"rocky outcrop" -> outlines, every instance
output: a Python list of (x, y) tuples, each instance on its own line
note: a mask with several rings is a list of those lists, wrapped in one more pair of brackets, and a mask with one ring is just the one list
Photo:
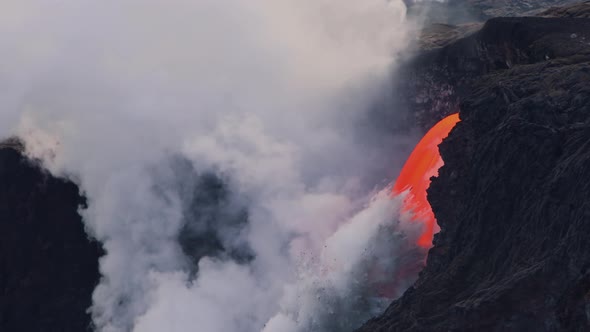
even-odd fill
[(513, 17), (534, 16), (550, 8), (558, 8), (581, 2), (578, 0), (457, 0), (435, 1), (404, 0), (408, 7), (410, 15), (418, 14), (427, 17), (426, 22), (432, 22), (456, 25), (471, 22), (482, 22), (495, 17)]
[(480, 30), (464, 38), (458, 40), (444, 47), (424, 52), (413, 58), (404, 68), (401, 74), (403, 78), (397, 90), (406, 102), (411, 114), (422, 128), (429, 128), (444, 116), (458, 111), (460, 102), (466, 98), (472, 90), (472, 85), (484, 75), (509, 69), (515, 66), (542, 63), (548, 64), (556, 59), (567, 59), (582, 56), (587, 52), (590, 40), (590, 20), (583, 18), (552, 18), (529, 17), (525, 18), (497, 18), (489, 20)]
[(590, 331), (590, 242), (587, 238), (590, 227), (590, 82), (590, 19), (577, 18), (503, 18), (490, 20), (479, 33), (418, 59), (430, 67), (432, 77), (454, 88), (453, 103), (441, 111), (460, 110), (461, 121), (439, 148), (445, 163), (429, 189), (429, 198), (441, 229), (429, 254), (427, 264), (415, 285), (391, 305), (383, 315), (368, 322), (360, 331)]
[(427, 26), (422, 30), (418, 39), (418, 48), (421, 50), (430, 50), (435, 49), (449, 45), (457, 40), (480, 30), (484, 23), (469, 23), (458, 25), (454, 25), (437, 23)]
[[(494, 17), (527, 16), (575, 18), (590, 18), (590, 1), (578, 2), (562, 6), (554, 6), (560, 4), (566, 4), (574, 1), (551, 1), (528, 3), (520, 1), (508, 1), (512, 6), (537, 9), (530, 11), (509, 10), (510, 6), (498, 1), (488, 2), (467, 1), (427, 2), (409, 2), (409, 16), (429, 22), (419, 33), (417, 37), (417, 45), (419, 50), (430, 50), (446, 46), (481, 29), (485, 21)], [(483, 14), (481, 7), (486, 8), (492, 11), (489, 15)]]
[(16, 140), (8, 140), (0, 144), (0, 331), (45, 331), (76, 332), (91, 330), (91, 319), (86, 310), (91, 306), (91, 295), (99, 278), (98, 259), (101, 254), (101, 247), (87, 238), (78, 210), (79, 206), (86, 204), (79, 194), (77, 186), (70, 182), (52, 177), (22, 155), (23, 145)]
[(582, 3), (578, 3), (566, 6), (560, 7), (554, 7), (540, 13), (538, 16), (547, 17), (563, 17), (586, 18), (590, 18), (590, 1), (586, 1)]
[(481, 15), (485, 19), (497, 17), (532, 16), (550, 7), (563, 6), (580, 1), (578, 0), (450, 0), (449, 2), (453, 4), (468, 6)]

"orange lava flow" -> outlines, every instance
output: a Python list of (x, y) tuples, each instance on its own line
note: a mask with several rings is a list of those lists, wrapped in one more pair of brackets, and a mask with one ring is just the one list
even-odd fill
[(412, 220), (424, 223), (424, 227), (423, 232), (418, 240), (417, 244), (422, 247), (431, 247), (434, 233), (437, 226), (435, 217), (431, 207), (427, 199), (427, 190), (430, 185), (430, 178), (438, 175), (439, 168), (444, 164), (439, 152), (438, 146), (448, 135), (452, 129), (460, 120), (458, 114), (452, 114), (442, 120), (427, 132), (415, 148), (406, 162), (393, 188), (392, 193), (398, 195), (407, 190), (410, 190), (403, 204), (403, 211), (407, 212), (410, 211), (413, 215)]

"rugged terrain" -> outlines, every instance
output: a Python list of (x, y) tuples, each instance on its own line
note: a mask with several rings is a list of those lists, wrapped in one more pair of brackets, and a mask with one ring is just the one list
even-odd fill
[[(435, 100), (441, 93), (446, 99), (426, 117), (439, 117), (449, 112), (460, 111), (461, 121), (440, 148), (445, 164), (429, 190), (429, 198), (441, 229), (429, 254), (427, 265), (416, 284), (390, 306), (383, 315), (367, 323), (361, 331), (590, 331), (590, 243), (586, 240), (590, 227), (590, 78), (590, 20), (569, 11), (568, 17), (538, 18), (500, 18), (489, 20), (479, 32), (421, 57), (415, 80)], [(430, 82), (419, 81), (426, 76), (431, 78)], [(578, 10), (587, 10), (588, 3)]]
[(427, 14), (427, 22), (431, 22), (451, 24), (459, 24), (471, 22), (482, 22), (495, 17), (511, 17), (534, 16), (551, 8), (558, 8), (581, 2), (578, 0), (457, 0), (435, 1), (405, 0), (406, 4), (408, 5), (410, 14), (418, 12)]
[[(410, 17), (416, 13), (424, 22), (424, 28), (419, 32), (418, 41), (418, 48), (422, 50), (428, 50), (445, 46), (480, 29), (485, 21), (494, 17), (520, 17), (524, 16), (551, 17), (571, 17), (586, 18), (590, 17), (589, 1), (581, 2), (568, 0), (562, 1), (557, 0), (551, 1), (536, 1), (528, 3), (524, 1), (483, 1), (421, 2), (410, 4)], [(492, 12), (485, 15), (485, 8)]]
[[(490, 73), (512, 69), (513, 67), (534, 64), (550, 65), (567, 61), (576, 61), (587, 54), (590, 41), (588, 33), (588, 19), (576, 17), (527, 17), (525, 18), (495, 18), (490, 20), (480, 29), (441, 48), (435, 48), (420, 52), (405, 66), (401, 74), (404, 79), (398, 88), (401, 99), (405, 100), (410, 113), (422, 127), (428, 128), (438, 121), (441, 117), (459, 110), (459, 103), (473, 92), (472, 86), (478, 81), (484, 81), (490, 79), (482, 77)], [(577, 7), (579, 13), (589, 9), (590, 2)], [(554, 9), (553, 14), (560, 13)]]

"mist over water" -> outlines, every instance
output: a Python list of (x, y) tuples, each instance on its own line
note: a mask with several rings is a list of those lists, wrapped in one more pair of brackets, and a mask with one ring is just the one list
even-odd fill
[(77, 1), (5, 0), (0, 18), (0, 54), (0, 136), (18, 135), (26, 141), (28, 153), (54, 174), (74, 180), (88, 198), (89, 207), (81, 211), (89, 234), (102, 242), (107, 254), (99, 261), (102, 278), (93, 295), (92, 317), (97, 331), (194, 331), (231, 332), (348, 331), (385, 308), (391, 297), (399, 296), (412, 282), (425, 254), (415, 245), (420, 229), (399, 212), (400, 198), (391, 199), (387, 185), (393, 180), (415, 139), (384, 127), (372, 118), (377, 107), (385, 107), (392, 122), (403, 116), (390, 96), (397, 62), (407, 46), (408, 25), (402, 0), (174, 0)]

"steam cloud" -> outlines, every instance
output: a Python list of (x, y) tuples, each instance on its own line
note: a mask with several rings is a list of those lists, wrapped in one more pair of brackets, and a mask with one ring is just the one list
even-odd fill
[(389, 98), (396, 61), (407, 45), (405, 6), (401, 0), (175, 0), (74, 1), (4, 0), (0, 17), (1, 54), (0, 71), (0, 134), (22, 136), (29, 152), (54, 174), (75, 180), (89, 200), (89, 208), (81, 211), (89, 234), (102, 242), (107, 254), (99, 261), (102, 278), (93, 295), (92, 317), (98, 331), (190, 331), (233, 332), (346, 331), (354, 328), (388, 304), (382, 293), (397, 296), (411, 284), (424, 255), (414, 244), (420, 230), (399, 213), (399, 199), (391, 199), (384, 185), (394, 177), (412, 139), (391, 130), (383, 130), (370, 119), (383, 104), (395, 122), (397, 114)]

